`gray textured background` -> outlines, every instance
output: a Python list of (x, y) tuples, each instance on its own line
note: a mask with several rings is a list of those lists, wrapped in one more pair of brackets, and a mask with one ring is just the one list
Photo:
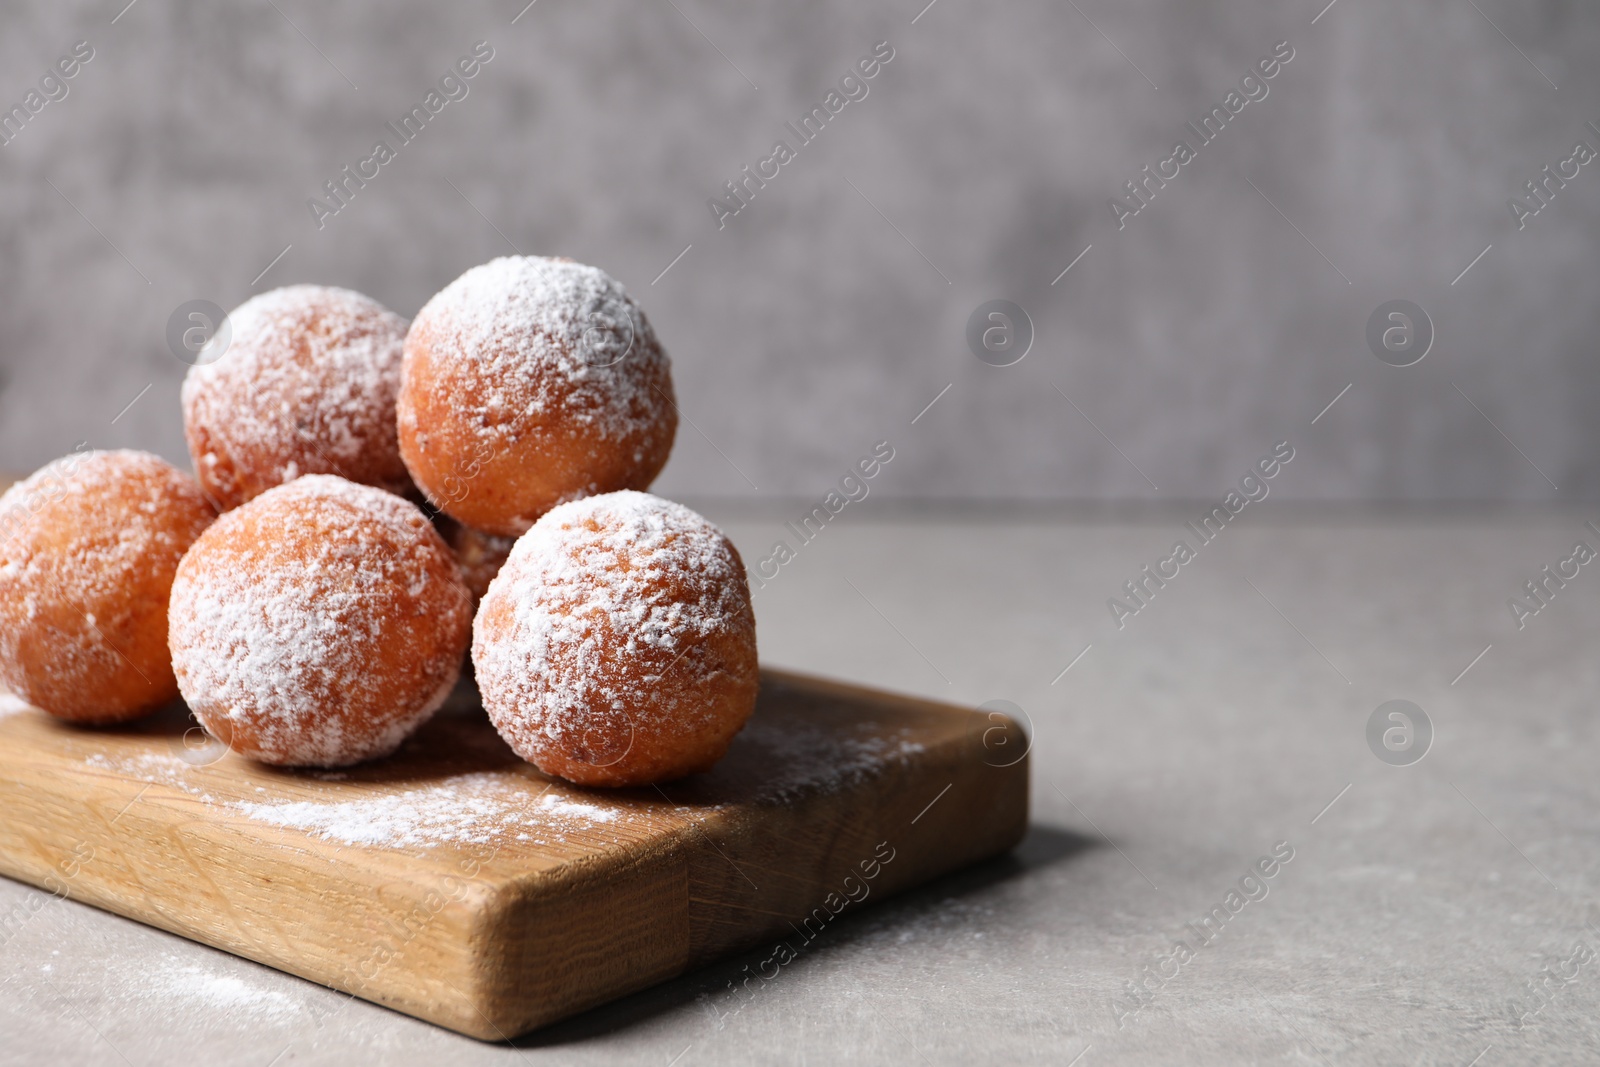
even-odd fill
[[(0, 43), (0, 99), (9, 107), (79, 38), (97, 50), (63, 101), (49, 104), (0, 155), (0, 465), (28, 469), (82, 441), (183, 455), (176, 396), (184, 367), (165, 349), (164, 323), (178, 303), (200, 296), (230, 308), (260, 289), (305, 280), (353, 286), (407, 315), (466, 267), (511, 250), (565, 254), (603, 266), (636, 292), (672, 353), (687, 423), (658, 490), (681, 496), (814, 497), (877, 438), (899, 449), (874, 491), (914, 498), (1215, 498), (1278, 439), (1294, 441), (1301, 457), (1273, 486), (1284, 497), (1335, 499), (1592, 499), (1597, 495), (1595, 225), (1600, 219), (1600, 166), (1589, 166), (1521, 233), (1505, 200), (1600, 120), (1600, 15), (1577, 0), (1426, 0), (1400, 5), (1341, 0), (1312, 24), (1322, 2), (940, 0), (912, 23), (923, 3), (537, 2), (512, 24), (523, 3), (138, 2), (113, 22), (123, 0), (89, 4), (7, 0)], [(1105, 202), (1282, 38), (1297, 53), (1257, 102), (1120, 233)], [(870, 89), (720, 233), (705, 202), (881, 39), (897, 51)], [(315, 229), (305, 200), (370, 144), (479, 38), (496, 58), (324, 231)], [(1438, 325), (1433, 353), (1408, 370), (1380, 365), (1362, 341), (1368, 313), (1394, 296), (1419, 301)], [(1022, 303), (1038, 328), (1032, 353), (1010, 369), (981, 365), (962, 340), (968, 314), (993, 296)], [(1313, 427), (1310, 420), (1349, 383), (1353, 388)], [(953, 386), (914, 427), (909, 422), (945, 385)], [(1094, 247), (1056, 286), (1050, 281), (1089, 244)]]

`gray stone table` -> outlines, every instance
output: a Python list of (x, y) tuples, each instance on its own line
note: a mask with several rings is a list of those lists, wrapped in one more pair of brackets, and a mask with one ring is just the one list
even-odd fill
[[(1019, 513), (966, 518), (898, 510), (876, 500), (852, 506), (756, 594), (762, 649), (767, 662), (969, 704), (1010, 699), (1033, 721), (1033, 830), (1016, 853), (843, 918), (755, 998), (735, 996), (728, 984), (758, 953), (685, 977), (507, 1046), (485, 1045), (73, 902), (53, 903), (0, 945), (0, 1062), (275, 1064), (425, 1063), (820, 1064), (871, 1063), (1523, 1064), (1600, 1062), (1600, 856), (1596, 762), (1600, 569), (1584, 566), (1520, 622), (1506, 602), (1581, 541), (1600, 549), (1585, 513), (1399, 513), (1252, 507), (1117, 626), (1106, 600), (1170, 552), (1191, 513)], [(754, 561), (767, 554), (785, 516), (707, 507)], [(1423, 722), (1383, 719), (1392, 748), (1368, 745), (1368, 718), (1391, 699), (1412, 701), (1434, 731), (1430, 751), (1412, 764)], [(25, 888), (0, 879), (0, 916), (22, 899)]]

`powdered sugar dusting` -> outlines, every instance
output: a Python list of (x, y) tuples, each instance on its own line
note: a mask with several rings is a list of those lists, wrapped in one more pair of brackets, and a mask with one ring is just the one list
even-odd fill
[[(138, 450), (81, 452), (58, 459), (8, 489), (0, 499), (0, 588), (10, 594), (13, 581), (26, 597), (41, 585), (52, 593), (58, 588), (87, 603), (111, 598), (126, 585), (131, 570), (173, 565), (213, 516), (192, 479), (157, 456)], [(71, 540), (64, 546), (54, 542), (40, 548), (40, 535), (52, 515), (72, 515)], [(188, 521), (174, 521), (181, 512)]]
[(691, 734), (715, 717), (693, 684), (660, 685), (667, 671), (684, 672), (675, 681), (709, 675), (731, 667), (705, 652), (705, 637), (747, 630), (753, 643), (754, 622), (741, 562), (720, 530), (686, 507), (641, 492), (621, 491), (564, 504), (545, 515), (517, 544), (490, 588), (475, 625), (474, 660), (487, 707), (501, 733), (524, 755), (548, 742), (571, 747), (593, 731)]
[[(185, 1018), (216, 1026), (225, 1018), (233, 1026), (245, 1025), (252, 1034), (257, 1028), (304, 1021), (308, 1005), (304, 995), (315, 988), (241, 960), (207, 955), (199, 965), (173, 953), (107, 953), (93, 962), (103, 977), (105, 994), (123, 1006), (120, 1010), (158, 1019)], [(49, 975), (55, 968), (47, 963), (39, 969)]]
[(567, 833), (591, 831), (603, 824), (615, 823), (626, 814), (623, 808), (560, 796), (520, 776), (485, 771), (449, 777), (440, 783), (388, 795), (333, 802), (243, 803), (235, 806), (252, 819), (273, 825), (298, 829), (320, 839), (347, 845), (369, 845), (395, 848), (436, 846), (443, 843), (486, 844), (505, 834), (549, 844), (551, 838), (565, 841)]
[(153, 752), (146, 752), (133, 755), (112, 756), (102, 753), (93, 753), (84, 759), (86, 765), (97, 770), (107, 771), (116, 776), (140, 781), (151, 785), (160, 784), (208, 802), (212, 800), (211, 795), (194, 780), (195, 768), (179, 756)]
[(882, 723), (870, 720), (851, 723), (810, 724), (797, 716), (776, 721), (756, 715), (735, 743), (735, 747), (757, 749), (741, 762), (764, 769), (758, 793), (765, 802), (788, 802), (816, 792), (831, 792), (879, 774), (896, 764), (909, 764), (926, 749), (916, 729), (907, 726), (887, 732)]
[(275, 1019), (299, 1016), (302, 1007), (296, 999), (278, 991), (264, 988), (235, 976), (213, 974), (196, 965), (179, 969), (158, 973), (153, 977), (146, 973), (133, 980), (132, 985), (141, 988), (141, 994), (184, 1002), (208, 1012), (240, 1012), (254, 1019), (266, 1018)]
[[(447, 547), (417, 508), (392, 494), (329, 476), (309, 476), (277, 488), (219, 520), (184, 561), (173, 587), (171, 635), (175, 671), (185, 698), (217, 736), (230, 737), (229, 723), (245, 723), (268, 761), (334, 766), (388, 754), (447, 699), (459, 672), (459, 656), (448, 639), (453, 627), (464, 634), (471, 602)], [(389, 663), (395, 635), (420, 626), (439, 627), (433, 663)], [(393, 692), (395, 673), (410, 671), (433, 688), (419, 696)]]
[(25, 701), (8, 691), (0, 690), (0, 719), (17, 714), (35, 709)]
[(548, 793), (540, 802), (540, 808), (553, 815), (564, 818), (585, 819), (594, 822), (609, 823), (615, 821), (620, 813), (617, 809), (596, 804), (568, 799)]
[(200, 478), (225, 506), (236, 506), (267, 488), (307, 473), (334, 473), (401, 492), (409, 482), (399, 456), (395, 415), (406, 321), (363, 294), (335, 287), (296, 285), (257, 295), (228, 315), (233, 340), (217, 362), (191, 367), (183, 384), (182, 397), (190, 446)]
[(554, 421), (583, 424), (601, 441), (635, 444), (643, 455), (643, 440), (660, 429), (662, 399), (654, 394), (653, 384), (665, 380), (670, 363), (642, 312), (617, 281), (600, 269), (560, 258), (502, 257), (467, 271), (429, 301), (416, 318), (433, 335), (435, 353), (447, 351), (471, 365), (473, 377), (489, 384), (478, 434), (497, 450), (530, 425)]
[[(615, 842), (615, 829), (630, 822), (632, 809), (622, 804), (588, 799), (566, 788), (510, 771), (477, 771), (448, 776), (426, 786), (373, 795), (370, 784), (328, 787), (333, 790), (362, 790), (354, 798), (311, 801), (281, 799), (261, 785), (254, 790), (263, 799), (222, 801), (205, 788), (206, 770), (175, 755), (148, 752), (118, 757), (95, 752), (84, 759), (87, 766), (125, 778), (171, 788), (206, 803), (230, 810), (262, 824), (297, 830), (317, 839), (341, 845), (423, 850), (446, 844), (490, 844), (509, 841), (542, 845), (569, 843), (574, 835), (592, 841), (596, 833), (606, 832), (606, 841)], [(303, 777), (326, 782), (333, 776), (312, 772)]]

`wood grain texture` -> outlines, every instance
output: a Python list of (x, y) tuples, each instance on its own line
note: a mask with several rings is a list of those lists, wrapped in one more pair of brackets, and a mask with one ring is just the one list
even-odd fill
[(742, 949), (783, 939), (798, 947), (840, 914), (1014, 846), (1027, 827), (1027, 744), (1018, 726), (998, 716), (767, 670), (756, 715), (714, 771), (663, 788), (588, 791), (547, 778), (512, 754), (490, 726), (468, 685), (393, 758), (336, 774), (268, 769), (206, 744), (178, 706), (131, 727), (89, 730), (61, 724), (11, 698), (0, 709), (0, 872), (479, 1038), (507, 1039)]

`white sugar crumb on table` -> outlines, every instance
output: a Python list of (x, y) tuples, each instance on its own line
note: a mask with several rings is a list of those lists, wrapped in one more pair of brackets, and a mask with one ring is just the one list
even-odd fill
[(12, 715), (17, 714), (35, 709), (23, 699), (8, 691), (0, 688), (0, 719)]
[(234, 976), (209, 974), (197, 967), (190, 967), (158, 978), (149, 988), (152, 995), (189, 1001), (208, 1009), (218, 1011), (236, 1010), (254, 1015), (291, 1016), (300, 1014), (300, 1006), (295, 999), (280, 992), (265, 989)]
[(345, 844), (390, 847), (424, 847), (446, 843), (484, 844), (501, 835), (519, 834), (518, 840), (535, 839), (539, 831), (549, 831), (562, 841), (566, 834), (614, 823), (627, 813), (620, 807), (576, 800), (544, 792), (532, 793), (518, 784), (529, 780), (497, 773), (474, 773), (450, 777), (441, 783), (388, 795), (338, 802), (236, 803), (233, 807), (256, 821), (304, 831), (324, 840)]
[[(201, 1018), (217, 1015), (230, 1015), (253, 1026), (298, 1020), (306, 1013), (302, 999), (269, 986), (286, 982), (280, 975), (254, 974), (247, 977), (218, 972), (215, 967), (181, 963), (178, 956), (164, 953), (158, 960), (142, 962), (138, 972), (114, 973), (123, 969), (114, 963), (107, 967), (107, 977), (116, 979), (116, 999), (131, 1002), (144, 1012), (180, 1011)], [(248, 966), (228, 961), (228, 970)]]

